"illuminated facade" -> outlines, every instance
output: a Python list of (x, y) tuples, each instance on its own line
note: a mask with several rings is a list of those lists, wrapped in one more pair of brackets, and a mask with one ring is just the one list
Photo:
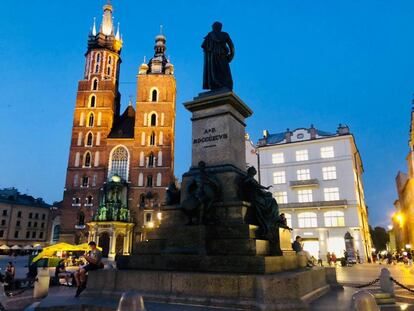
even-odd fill
[(393, 225), (393, 231), (395, 235), (396, 243), (396, 247), (399, 251), (403, 249), (410, 248), (414, 245), (414, 101), (411, 113), (411, 121), (409, 143), (409, 152), (406, 158), (408, 170), (408, 173), (398, 172), (396, 179), (396, 185), (398, 197), (394, 204), (396, 211), (392, 217)]
[(371, 254), (371, 240), (368, 223), (368, 210), (365, 202), (362, 178), (363, 170), (362, 161), (353, 136), (349, 131), (349, 127), (340, 125), (335, 133), (329, 133), (313, 128), (300, 128), (293, 131), (288, 130), (284, 133), (270, 134), (264, 130), (264, 136), (258, 143), (260, 178), (261, 184), (266, 186), (272, 185), (271, 190), (279, 206), (281, 213), (285, 213), (289, 226), (293, 228), (292, 238), (298, 235), (303, 238), (304, 246), (316, 259), (319, 255), (325, 261), (327, 252), (335, 253), (337, 257), (342, 257), (345, 249), (349, 250), (350, 244), (345, 240), (352, 240), (352, 250), (358, 251), (361, 259), (366, 260)]
[(165, 190), (174, 178), (173, 164), (174, 145), (175, 107), (176, 89), (173, 66), (165, 56), (166, 38), (162, 34), (155, 37), (154, 58), (139, 67), (137, 81), (136, 108), (131, 101), (123, 113), (120, 112), (121, 98), (118, 90), (121, 60), (120, 56), (123, 43), (119, 28), (115, 31), (112, 15), (113, 7), (108, 3), (104, 8), (104, 15), (98, 32), (94, 23), (89, 36), (84, 75), (78, 86), (64, 195), (62, 217), (61, 240), (73, 243), (88, 241), (88, 223), (115, 221), (134, 224), (134, 230), (131, 236), (118, 237), (110, 227), (102, 238), (98, 234), (95, 238), (109, 250), (109, 255), (119, 248), (113, 243), (129, 245), (140, 239), (144, 226), (154, 226), (161, 205), (165, 200)]

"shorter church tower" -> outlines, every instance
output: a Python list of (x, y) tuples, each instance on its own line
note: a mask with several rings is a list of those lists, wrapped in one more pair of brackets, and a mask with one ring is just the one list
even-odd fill
[(135, 126), (135, 144), (134, 153), (138, 156), (136, 169), (132, 173), (132, 180), (137, 181), (137, 186), (134, 190), (134, 197), (139, 198), (138, 205), (143, 212), (143, 226), (152, 227), (157, 221), (156, 217), (159, 213), (160, 206), (165, 203), (165, 197), (166, 189), (171, 182), (175, 182), (174, 171), (174, 139), (176, 96), (176, 83), (174, 75), (174, 68), (165, 55), (166, 47), (166, 37), (161, 34), (155, 37), (154, 55), (148, 63), (144, 63), (140, 66), (137, 78), (136, 113)]

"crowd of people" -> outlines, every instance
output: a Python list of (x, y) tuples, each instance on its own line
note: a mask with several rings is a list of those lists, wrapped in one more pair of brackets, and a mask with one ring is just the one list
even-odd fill
[(412, 266), (413, 264), (414, 251), (412, 250), (406, 250), (408, 251), (392, 252), (386, 251), (377, 253), (373, 252), (371, 257), (373, 263), (385, 264), (389, 264), (389, 265), (393, 264), (402, 263), (406, 265)]

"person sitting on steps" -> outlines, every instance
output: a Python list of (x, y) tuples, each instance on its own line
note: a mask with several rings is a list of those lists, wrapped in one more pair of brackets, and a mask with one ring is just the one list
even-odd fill
[(75, 297), (79, 297), (80, 293), (86, 288), (86, 272), (101, 269), (103, 268), (103, 263), (101, 262), (102, 258), (102, 251), (98, 250), (95, 242), (91, 240), (88, 244), (91, 250), (87, 254), (82, 257), (89, 263), (80, 267), (78, 271), (75, 272), (74, 277), (77, 285), (77, 289)]
[(300, 236), (296, 236), (295, 240), (292, 244), (292, 249), (299, 255), (303, 255), (306, 257), (307, 261), (307, 266), (310, 267), (314, 266), (315, 265), (310, 254), (307, 251), (303, 250), (303, 247), (301, 241), (302, 240)]

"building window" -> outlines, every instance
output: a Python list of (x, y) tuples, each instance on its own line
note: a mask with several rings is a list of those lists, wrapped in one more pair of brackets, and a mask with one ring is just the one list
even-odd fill
[(1, 220), (1, 225), (4, 226), (6, 225), (6, 220), (4, 219)]
[(45, 214), (42, 214), (42, 220), (45, 220), (46, 216)]
[(78, 225), (80, 226), (84, 226), (85, 222), (85, 214), (81, 211), (80, 213), (79, 211), (78, 218)]
[(309, 180), (311, 178), (310, 175), (310, 169), (300, 169), (298, 170), (297, 171), (297, 180)]
[(153, 167), (154, 165), (154, 156), (153, 152), (151, 152), (148, 159), (148, 167)]
[(19, 218), (23, 217), (22, 216), (22, 212), (20, 211), (18, 211), (17, 216)]
[(92, 204), (93, 197), (90, 195), (88, 196), (87, 196), (86, 200), (86, 204)]
[(30, 220), (28, 223), (28, 227), (31, 227), (31, 223), (32, 224)]
[(35, 215), (35, 219), (38, 219), (39, 218), (39, 214), (37, 212)]
[(142, 194), (140, 196), (140, 207), (145, 207), (145, 196), (146, 195)]
[(78, 197), (74, 198), (73, 199), (74, 204), (79, 204), (80, 202), (80, 198)]
[(60, 232), (60, 225), (56, 225), (53, 230), (53, 235), (52, 240), (53, 242), (57, 242), (59, 240)]
[(99, 67), (98, 63), (95, 67), (95, 73), (98, 73), (99, 71)]
[(284, 154), (282, 153), (273, 153), (272, 156), (272, 164), (279, 164), (284, 163)]
[(111, 72), (111, 68), (109, 67), (107, 67), (107, 75), (110, 76)]
[(339, 200), (339, 189), (338, 187), (335, 187), (331, 188), (324, 188), (324, 197), (325, 201), (330, 201)]
[(86, 146), (90, 146), (89, 147), (93, 145), (93, 135), (90, 131), (87, 135), (86, 144)]
[(298, 224), (299, 228), (308, 228), (317, 227), (317, 214), (313, 212), (304, 212), (298, 214)]
[(26, 234), (26, 239), (29, 239), (30, 237), (30, 231), (27, 231)]
[(84, 167), (91, 167), (91, 156), (90, 152), (86, 152), (86, 153), (84, 157)]
[(273, 183), (276, 184), (282, 184), (286, 183), (286, 180), (285, 171), (280, 171), (276, 172), (273, 172)]
[(43, 232), (40, 232), (39, 235), (39, 239), (43, 239)]
[(93, 94), (90, 98), (89, 107), (94, 108), (96, 105), (96, 96), (94, 95)]
[(120, 146), (113, 150), (113, 151), (111, 155), (110, 164), (110, 168), (109, 177), (116, 175), (120, 176), (122, 179), (126, 181), (128, 177), (129, 161), (129, 156), (128, 151), (125, 147)]
[(145, 216), (145, 222), (147, 223), (152, 221), (152, 213), (146, 213)]
[(36, 231), (33, 231), (32, 234), (32, 239), (35, 239), (36, 237)]
[(44, 228), (44, 223), (42, 221), (41, 226), (41, 228)]
[(155, 113), (153, 113), (150, 118), (150, 125), (152, 126), (156, 126), (157, 121), (157, 117)]
[(19, 231), (15, 231), (14, 236), (14, 238), (18, 238), (19, 236)]
[(7, 210), (3, 210), (2, 214), (3, 216), (7, 216)]
[(29, 217), (30, 219), (34, 216), (33, 215), (32, 213), (29, 213)]
[(98, 90), (98, 79), (95, 78), (92, 83), (92, 90)]
[(312, 202), (313, 201), (313, 197), (312, 190), (310, 189), (301, 189), (303, 190), (298, 190), (298, 201), (299, 203), (303, 203)]
[(155, 132), (152, 132), (150, 138), (150, 145), (153, 146), (155, 145)]
[(35, 222), (34, 223), (34, 228), (37, 228), (37, 224), (39, 223)]
[(300, 150), (296, 151), (296, 161), (307, 161), (308, 159), (308, 150), (304, 149), (306, 150)]
[(153, 89), (155, 90), (152, 90), (151, 97), (151, 101), (153, 102), (157, 102), (158, 100), (158, 94), (157, 90)]
[(326, 147), (322, 147), (320, 150), (321, 154), (321, 158), (333, 158), (334, 156), (334, 150), (333, 146), (328, 146)]
[(338, 227), (345, 226), (344, 213), (341, 211), (328, 211), (330, 212), (325, 212), (324, 215), (325, 226), (328, 227)]
[(288, 227), (291, 228), (292, 228), (292, 218), (291, 214), (285, 213), (286, 222)]
[(21, 224), (20, 220), (17, 220), (16, 223), (16, 227), (19, 227)]
[(281, 191), (279, 192), (274, 192), (273, 195), (276, 200), (277, 203), (280, 204), (284, 204), (288, 203), (288, 199), (287, 192), (285, 191)]
[(99, 63), (100, 61), (101, 55), (99, 52), (96, 56), (96, 62)]
[(112, 58), (110, 55), (108, 58), (108, 64), (111, 64), (112, 62)]
[(94, 123), (94, 114), (91, 112), (88, 117), (88, 125), (89, 127), (93, 127)]
[(152, 175), (148, 175), (147, 178), (147, 187), (152, 187), (153, 185), (153, 179)]
[(326, 180), (333, 180), (337, 178), (336, 169), (336, 167), (334, 166), (330, 166), (328, 167), (323, 167), (322, 169), (323, 175), (323, 179)]
[(82, 179), (82, 187), (88, 187), (89, 183), (89, 178), (86, 176), (85, 175)]

